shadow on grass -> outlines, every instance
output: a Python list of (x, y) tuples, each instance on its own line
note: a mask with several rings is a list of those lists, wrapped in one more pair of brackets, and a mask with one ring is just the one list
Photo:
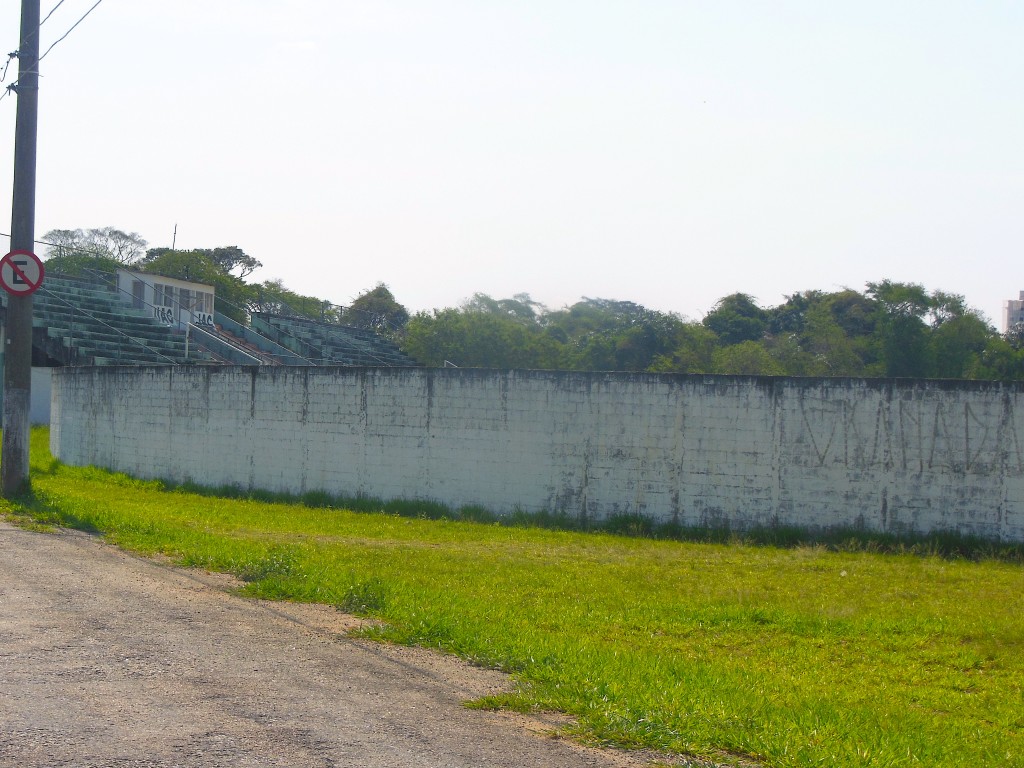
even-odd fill
[(90, 522), (70, 512), (62, 505), (56, 502), (47, 494), (27, 486), (8, 502), (6, 513), (14, 524), (37, 529), (47, 529), (57, 525), (78, 530), (94, 535), (101, 535), (102, 531)]

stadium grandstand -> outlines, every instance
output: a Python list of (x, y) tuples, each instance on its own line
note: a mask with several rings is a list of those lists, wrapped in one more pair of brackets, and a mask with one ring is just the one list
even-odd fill
[[(120, 269), (116, 274), (86, 271), (75, 275), (48, 273), (33, 299), (33, 367), (132, 365), (416, 366), (393, 342), (372, 330), (309, 318), (280, 305), (275, 312), (253, 312), (235, 307), (231, 314), (249, 322), (239, 322), (218, 311), (218, 301), (211, 286)], [(6, 294), (2, 294), (3, 307), (6, 312)]]

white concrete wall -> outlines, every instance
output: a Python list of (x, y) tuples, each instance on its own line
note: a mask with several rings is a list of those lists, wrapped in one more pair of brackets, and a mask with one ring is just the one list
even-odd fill
[(52, 368), (34, 367), (31, 370), (30, 415), (30, 424), (35, 425), (42, 425), (49, 424), (50, 420), (52, 394), (51, 389), (51, 378)]
[(478, 504), (497, 512), (555, 510), (596, 519), (619, 513), (638, 513), (681, 524), (790, 525), (811, 527), (860, 526), (879, 531), (927, 531), (941, 529), (1013, 541), (1024, 541), (1024, 387), (991, 383), (603, 374), (434, 369), (200, 368), (64, 369), (54, 372), (53, 454), (69, 464), (96, 464), (139, 476), (299, 493), (320, 489), (334, 494), (431, 499), (454, 505)]

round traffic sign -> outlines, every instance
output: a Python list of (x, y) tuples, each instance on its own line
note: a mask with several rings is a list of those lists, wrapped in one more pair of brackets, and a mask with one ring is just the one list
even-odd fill
[(9, 253), (0, 260), (0, 286), (12, 295), (19, 296), (29, 295), (39, 288), (42, 283), (45, 271), (41, 260), (31, 251), (17, 250)]

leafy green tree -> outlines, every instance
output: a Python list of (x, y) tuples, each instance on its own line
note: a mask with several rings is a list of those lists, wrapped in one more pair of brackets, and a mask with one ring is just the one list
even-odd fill
[(411, 317), (405, 307), (396, 301), (388, 287), (381, 282), (375, 287), (360, 294), (344, 312), (344, 322), (354, 326), (375, 330), (386, 335), (390, 335), (402, 329)]
[(735, 293), (720, 299), (712, 311), (707, 314), (703, 320), (703, 324), (718, 336), (723, 345), (730, 346), (745, 341), (756, 341), (762, 338), (768, 327), (769, 315), (755, 303), (751, 296), (741, 293)]
[[(820, 301), (808, 309), (803, 333), (801, 337), (803, 348), (814, 357), (813, 376), (862, 376), (879, 375), (869, 367), (875, 355), (873, 337), (863, 334), (864, 330), (873, 327), (859, 321), (855, 314), (850, 313), (851, 306), (858, 315), (860, 303), (852, 301), (852, 291), (845, 291), (824, 296)], [(848, 332), (843, 323), (849, 328), (862, 331), (860, 335)]]
[(766, 375), (784, 375), (784, 370), (761, 343), (755, 341), (747, 340), (736, 344), (716, 349), (712, 357), (713, 372), (721, 374)]
[(997, 335), (994, 329), (973, 312), (966, 311), (958, 316), (953, 316), (942, 320), (940, 325), (933, 330), (929, 339), (930, 355), (933, 367), (931, 375), (938, 378), (949, 378), (964, 379), (977, 378), (982, 369), (982, 358), (985, 351)]
[(677, 333), (684, 323), (678, 315), (651, 310), (633, 302), (586, 298), (567, 308), (539, 315), (539, 321), (551, 337), (567, 345), (564, 367), (577, 370), (647, 370), (659, 356), (670, 355), (675, 348)]
[(146, 273), (211, 285), (215, 291), (217, 311), (239, 322), (246, 322), (248, 307), (254, 296), (254, 290), (241, 279), (228, 273), (210, 257), (210, 251), (198, 250), (179, 251), (161, 248), (152, 250), (134, 266)]
[[(187, 251), (176, 251), (180, 253), (186, 252), (203, 256), (220, 271), (225, 274), (232, 274), (233, 271), (238, 270), (238, 278), (243, 280), (257, 269), (262, 267), (262, 263), (247, 254), (237, 246), (227, 246), (210, 249), (194, 249)], [(142, 263), (148, 263), (174, 251), (169, 248), (154, 248), (147, 251)]]
[(72, 251), (58, 251), (49, 253), (45, 258), (47, 273), (56, 275), (81, 276), (87, 276), (97, 273), (103, 273), (111, 276), (124, 266), (110, 257), (79, 253)]
[(838, 325), (849, 338), (864, 338), (874, 334), (878, 320), (878, 305), (875, 300), (866, 295), (851, 289), (845, 289), (840, 292), (828, 295), (824, 300)]
[(793, 294), (786, 297), (786, 301), (777, 307), (767, 310), (768, 323), (767, 330), (771, 335), (790, 334), (801, 334), (806, 326), (808, 312), (823, 302), (825, 295), (820, 291), (813, 290)]
[(782, 374), (789, 376), (822, 376), (829, 374), (823, 360), (805, 347), (801, 335), (796, 333), (783, 333), (766, 336), (760, 343), (777, 364)]
[(505, 368), (531, 368), (535, 369), (556, 368), (560, 355), (560, 345), (542, 332), (538, 326), (524, 324), (511, 317), (466, 308), (456, 309), (450, 308), (429, 313), (421, 312), (413, 316), (406, 325), (402, 347), (409, 356), (424, 365), (439, 367), (449, 363), (462, 367)]
[(510, 299), (495, 299), (483, 293), (477, 293), (463, 305), (464, 309), (471, 311), (482, 312), (508, 317), (519, 320), (527, 324), (533, 324), (538, 322), (545, 308), (525, 293), (517, 294)]
[(976, 377), (983, 380), (1016, 381), (1024, 380), (1024, 349), (1017, 347), (1003, 336), (995, 335), (989, 340), (978, 361)]
[(340, 323), (342, 308), (316, 297), (299, 294), (285, 287), (281, 280), (270, 280), (251, 287), (248, 307), (251, 311), (285, 315), (293, 315), (323, 322)]
[(713, 355), (718, 346), (718, 339), (714, 332), (699, 323), (682, 323), (675, 335), (674, 347), (671, 352), (656, 356), (647, 371), (659, 373), (710, 373), (713, 368)]
[(924, 378), (930, 371), (927, 327), (924, 319), (931, 308), (931, 300), (922, 285), (910, 283), (898, 283), (885, 280), (879, 283), (868, 283), (868, 294), (878, 303), (878, 323), (876, 332), (879, 336), (881, 357), (885, 365), (885, 375), (892, 377), (909, 377)]

